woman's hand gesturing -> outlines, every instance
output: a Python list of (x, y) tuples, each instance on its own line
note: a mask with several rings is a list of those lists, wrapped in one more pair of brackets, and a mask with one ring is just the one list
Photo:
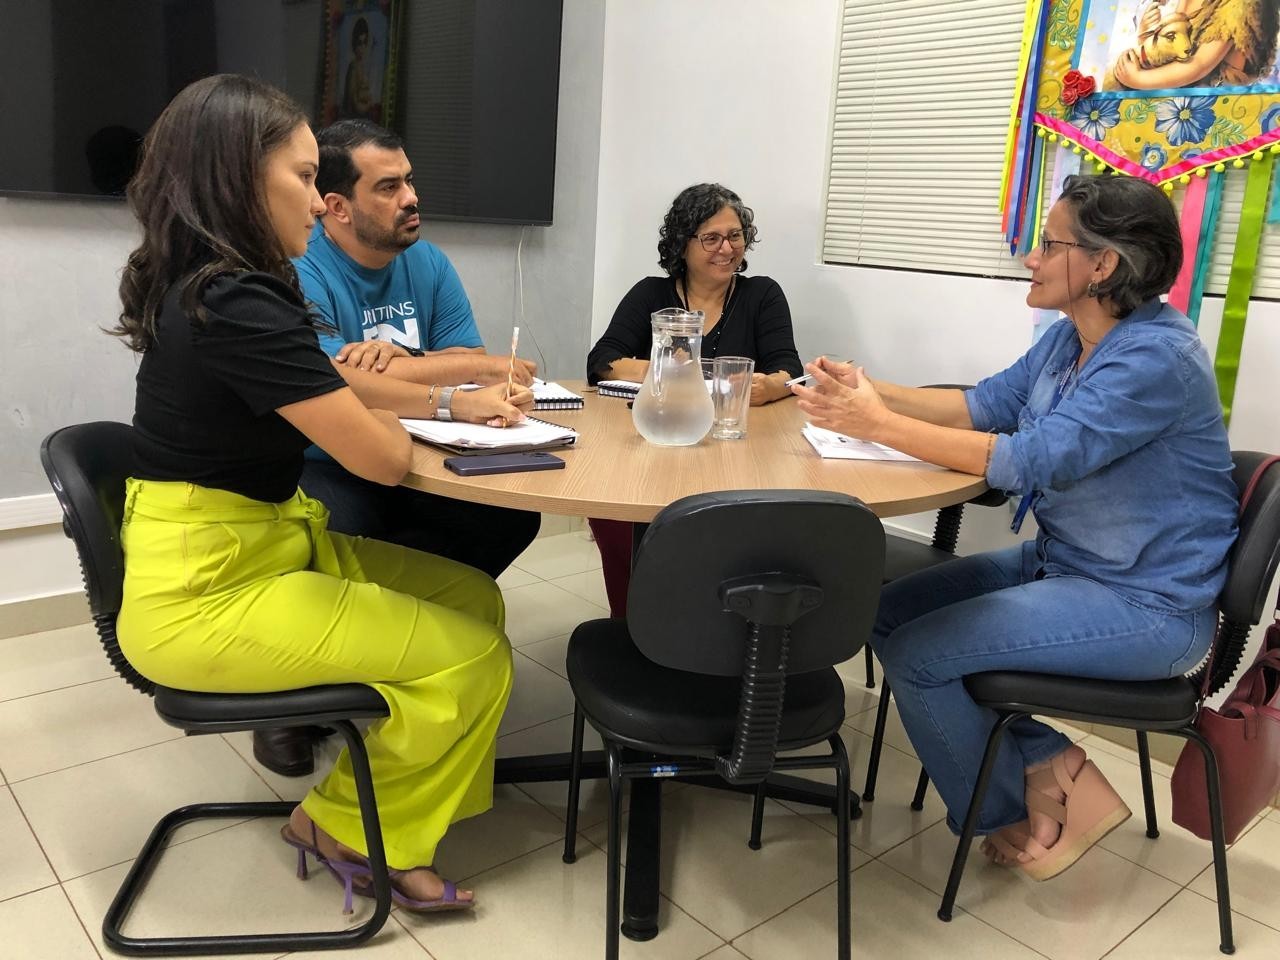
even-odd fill
[(791, 388), (798, 398), (800, 408), (816, 426), (842, 433), (860, 439), (875, 440), (880, 429), (891, 414), (863, 368), (822, 358), (817, 362), (806, 364), (806, 370), (813, 378), (809, 386), (796, 385)]

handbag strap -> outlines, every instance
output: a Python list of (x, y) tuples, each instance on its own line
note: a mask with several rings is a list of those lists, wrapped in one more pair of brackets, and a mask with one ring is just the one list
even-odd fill
[[(1238, 512), (1238, 519), (1242, 518), (1257, 487), (1268, 469), (1280, 461), (1280, 456), (1270, 456), (1263, 460), (1255, 469), (1246, 485), (1241, 497)], [(1206, 662), (1199, 695), (1199, 706), (1202, 707), (1207, 697), (1213, 677), (1213, 666), (1217, 648), (1217, 632), (1222, 628), (1219, 622), (1215, 635), (1214, 641), (1211, 645), (1209, 656)], [(1274, 618), (1280, 621), (1280, 602), (1279, 600)]]

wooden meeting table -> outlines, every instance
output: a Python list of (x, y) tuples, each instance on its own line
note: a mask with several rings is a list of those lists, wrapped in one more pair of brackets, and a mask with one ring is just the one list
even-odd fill
[[(560, 381), (586, 398), (583, 410), (538, 412), (534, 416), (576, 430), (580, 436), (574, 446), (550, 451), (565, 460), (565, 469), (459, 478), (442, 465), (447, 453), (416, 442), (412, 468), (404, 483), (413, 488), (466, 501), (546, 513), (648, 523), (671, 502), (696, 493), (749, 489), (811, 489), (837, 491), (857, 497), (881, 518), (931, 510), (966, 501), (988, 489), (983, 479), (921, 462), (822, 460), (800, 433), (805, 419), (793, 398), (750, 409), (745, 440), (705, 440), (692, 447), (661, 447), (649, 444), (636, 432), (626, 400), (598, 395), (580, 382)], [(622, 933), (633, 940), (648, 940), (657, 934), (660, 780), (632, 781)], [(496, 782), (557, 781), (568, 777), (568, 754), (542, 756), (499, 759)], [(832, 805), (831, 795), (816, 801), (813, 784), (770, 777), (769, 795)], [(583, 764), (584, 775), (604, 776), (602, 760)], [(851, 795), (851, 816), (858, 816), (856, 796)]]

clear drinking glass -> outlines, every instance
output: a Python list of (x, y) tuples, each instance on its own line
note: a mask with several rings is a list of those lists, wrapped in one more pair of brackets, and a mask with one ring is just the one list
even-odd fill
[(639, 433), (649, 442), (659, 445), (679, 446), (696, 444), (706, 436), (713, 419), (712, 403), (702, 375), (700, 354), (704, 316), (701, 311), (687, 311), (677, 308), (666, 308), (650, 315), (653, 337), (649, 369), (633, 405), (633, 421)]
[(713, 366), (712, 391), (714, 418), (711, 434), (714, 439), (740, 439), (745, 438), (755, 362), (750, 358), (726, 356), (715, 358)]

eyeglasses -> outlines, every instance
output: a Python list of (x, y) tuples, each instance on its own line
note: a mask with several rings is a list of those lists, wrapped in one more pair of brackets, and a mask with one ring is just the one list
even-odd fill
[(1087, 250), (1093, 249), (1093, 248), (1078, 242), (1058, 240), (1053, 240), (1042, 236), (1039, 246), (1042, 256), (1049, 256), (1052, 246), (1056, 244), (1068, 247), (1076, 247)]
[(731, 230), (727, 235), (712, 232), (700, 235), (695, 238), (706, 252), (714, 252), (721, 248), (726, 238), (733, 249), (740, 249), (744, 247), (748, 239), (746, 233), (741, 229)]

